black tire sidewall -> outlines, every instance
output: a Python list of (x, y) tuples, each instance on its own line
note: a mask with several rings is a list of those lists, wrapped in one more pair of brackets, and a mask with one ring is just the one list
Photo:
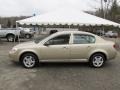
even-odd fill
[[(27, 34), (26, 33), (25, 38), (30, 39), (31, 37), (31, 35), (30, 34)], [(28, 36), (28, 37), (27, 38), (27, 36)]]
[[(13, 42), (15, 37), (14, 35), (8, 35), (7, 38), (8, 42)], [(12, 37), (12, 41), (9, 40), (10, 37)]]

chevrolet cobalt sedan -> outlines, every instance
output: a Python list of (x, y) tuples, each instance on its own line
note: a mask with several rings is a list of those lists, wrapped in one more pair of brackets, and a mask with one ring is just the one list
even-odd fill
[(15, 46), (12, 49), (9, 53), (10, 58), (12, 58), (12, 60), (18, 61), (26, 68), (32, 68), (39, 64), (41, 62), (79, 62), (88, 62), (90, 65), (91, 66), (98, 68), (103, 66), (106, 61), (109, 60), (114, 59), (117, 53), (115, 43), (110, 41), (107, 41), (98, 36), (91, 33), (79, 31), (62, 31), (51, 35), (43, 39), (39, 38), (36, 39), (32, 41), (23, 43)]

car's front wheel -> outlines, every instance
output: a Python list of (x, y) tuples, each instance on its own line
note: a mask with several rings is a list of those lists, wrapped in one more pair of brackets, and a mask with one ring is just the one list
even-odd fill
[(25, 37), (26, 39), (30, 39), (32, 36), (30, 34), (26, 34)]
[(36, 55), (35, 55), (31, 53), (26, 53), (22, 55), (20, 61), (22, 65), (26, 68), (32, 68), (36, 66), (37, 64), (38, 66), (39, 61)]
[(90, 64), (90, 66), (97, 68), (99, 68), (103, 66), (105, 62), (106, 59), (104, 55), (100, 53), (95, 53), (97, 54), (92, 55), (89, 62)]

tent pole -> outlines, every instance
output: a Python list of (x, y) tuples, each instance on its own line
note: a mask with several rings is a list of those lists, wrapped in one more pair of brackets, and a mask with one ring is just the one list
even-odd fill
[(69, 30), (71, 28), (69, 24)]
[[(16, 23), (16, 28), (15, 32), (16, 34), (17, 26), (17, 21)], [(14, 46), (15, 44), (15, 40), (16, 36), (15, 34), (14, 41)]]
[[(15, 46), (15, 41), (16, 35), (15, 35), (14, 40), (14, 44)], [(17, 27), (15, 30), (15, 32), (16, 34)], [(17, 21), (16, 23), (16, 28), (17, 26)]]
[[(103, 32), (105, 32), (105, 26), (103, 26)], [(101, 32), (101, 36), (104, 36), (102, 34)]]
[[(19, 39), (20, 35), (20, 32), (18, 35), (18, 41), (20, 44), (20, 37)], [(18, 23), (16, 21), (16, 29), (18, 29)]]

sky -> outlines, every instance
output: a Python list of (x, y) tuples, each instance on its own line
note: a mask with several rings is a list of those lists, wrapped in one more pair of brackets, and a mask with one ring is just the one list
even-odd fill
[(36, 15), (52, 11), (58, 8), (64, 7), (68, 6), (66, 7), (73, 7), (77, 9), (84, 10), (92, 10), (98, 6), (94, 0), (0, 0), (0, 16), (5, 16), (3, 17), (8, 16), (30, 16), (34, 14), (35, 13)]

